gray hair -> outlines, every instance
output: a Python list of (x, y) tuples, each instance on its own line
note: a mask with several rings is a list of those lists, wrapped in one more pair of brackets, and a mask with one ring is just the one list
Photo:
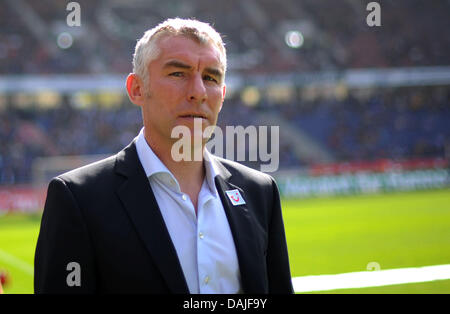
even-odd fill
[(202, 44), (212, 43), (218, 48), (221, 54), (220, 59), (225, 74), (227, 65), (225, 45), (220, 34), (211, 26), (207, 23), (192, 19), (170, 18), (155, 27), (145, 32), (142, 38), (136, 43), (135, 52), (133, 56), (133, 72), (143, 79), (144, 83), (148, 82), (148, 65), (150, 62), (158, 57), (160, 51), (157, 45), (157, 39), (167, 36), (184, 36)]

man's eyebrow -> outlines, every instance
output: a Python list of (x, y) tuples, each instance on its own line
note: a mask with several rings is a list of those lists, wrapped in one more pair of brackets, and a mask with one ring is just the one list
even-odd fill
[[(185, 69), (189, 70), (193, 68), (189, 65), (177, 60), (171, 60), (164, 64), (163, 68), (168, 68), (172, 67)], [(220, 80), (223, 78), (223, 71), (217, 68), (213, 67), (208, 67), (203, 71), (205, 72), (216, 77)]]
[(168, 61), (165, 65), (164, 63), (164, 68), (173, 67), (186, 69), (190, 69), (192, 68), (191, 66), (179, 61), (175, 60), (170, 60), (172, 61)]
[(205, 70), (205, 72), (214, 76), (220, 79), (222, 79), (223, 75), (223, 73), (220, 69), (211, 67), (207, 67)]

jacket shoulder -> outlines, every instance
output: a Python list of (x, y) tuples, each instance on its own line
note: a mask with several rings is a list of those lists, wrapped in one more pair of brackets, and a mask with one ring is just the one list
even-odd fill
[(84, 184), (93, 183), (98, 180), (102, 180), (113, 173), (117, 155), (114, 155), (98, 161), (69, 171), (57, 176), (60, 179), (68, 183), (79, 185)]

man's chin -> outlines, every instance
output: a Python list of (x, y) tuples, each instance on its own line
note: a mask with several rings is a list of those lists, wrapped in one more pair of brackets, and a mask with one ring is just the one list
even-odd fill
[(209, 123), (208, 119), (204, 118), (194, 117), (178, 117), (177, 120), (178, 124), (183, 125), (200, 125), (204, 126), (205, 124), (209, 124)]
[[(178, 118), (176, 123), (176, 127), (179, 127), (184, 130), (181, 132), (186, 132), (188, 129), (191, 135), (197, 136), (202, 134), (206, 134), (211, 135), (214, 128), (214, 126), (211, 127), (211, 123), (209, 120), (201, 118), (190, 118), (180, 117), (182, 118)], [(188, 128), (186, 129), (183, 128)]]

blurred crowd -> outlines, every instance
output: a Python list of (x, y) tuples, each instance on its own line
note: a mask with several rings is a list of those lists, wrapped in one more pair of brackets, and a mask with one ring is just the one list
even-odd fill
[(370, 95), (361, 96), (352, 92), (344, 99), (319, 99), (312, 101), (294, 102), (277, 108), (285, 118), (319, 142), (331, 152), (336, 161), (351, 161), (374, 160), (385, 158), (396, 160), (415, 158), (450, 158), (450, 129), (448, 125), (450, 118), (450, 89), (445, 85), (435, 87), (415, 87), (385, 88), (372, 91)]
[[(230, 59), (230, 70), (247, 73), (309, 71), (366, 67), (388, 67), (450, 65), (450, 38), (447, 31), (450, 27), (450, 2), (445, 0), (425, 1), (421, 0), (379, 1), (381, 8), (381, 27), (369, 27), (366, 23), (368, 1), (288, 0), (257, 0), (242, 1), (236, 0), (218, 1), (202, 0), (180, 1), (175, 0), (157, 1), (96, 1), (80, 0), (81, 27), (67, 27), (66, 17), (70, 12), (66, 10), (67, 1), (45, 0), (4, 1), (0, 13), (0, 74), (93, 73), (128, 73), (131, 69), (131, 55), (137, 39), (148, 29), (169, 16), (194, 17), (211, 23), (224, 36)], [(304, 43), (299, 49), (290, 48), (285, 42), (285, 34), (291, 30), (302, 32)], [(57, 47), (57, 37), (64, 32), (70, 33), (73, 41), (69, 48), (63, 49)]]
[[(122, 74), (130, 72), (132, 55), (136, 41), (148, 29), (170, 16), (194, 17), (212, 24), (224, 37), (228, 54), (229, 72), (243, 75), (315, 72), (359, 68), (381, 68), (450, 65), (450, 18), (450, 1), (440, 0), (380, 0), (382, 27), (369, 27), (366, 23), (368, 1), (288, 0), (233, 0), (221, 1), (199, 0), (182, 1), (172, 0), (95, 1), (79, 0), (81, 11), (81, 27), (69, 27), (66, 22), (68, 1), (46, 0), (10, 0), (2, 2), (0, 13), (0, 75), (53, 74)], [(219, 126), (234, 125), (261, 125), (257, 115), (267, 111), (280, 117), (321, 145), (337, 161), (372, 160), (382, 158), (401, 159), (429, 157), (449, 158), (449, 142), (450, 98), (448, 85), (431, 87), (400, 87), (375, 90), (363, 97), (351, 89), (344, 98), (317, 97), (313, 100), (298, 94), (291, 102), (276, 106), (265, 105), (264, 97), (256, 107), (245, 106), (239, 96), (226, 100), (219, 119)], [(22, 107), (14, 105), (10, 94), (0, 95), (0, 184), (29, 183), (32, 179), (32, 166), (37, 157), (94, 154), (113, 154), (129, 143), (138, 134), (141, 124), (141, 112), (126, 99), (116, 109), (97, 106), (83, 110), (74, 106), (67, 95), (63, 95), (60, 103), (55, 108)], [(288, 139), (280, 137), (280, 169), (308, 166), (309, 162), (299, 157)], [(302, 47), (293, 48), (286, 45), (285, 36), (288, 31), (299, 31), (304, 39)], [(66, 32), (72, 41), (63, 48), (56, 38)]]
[[(130, 143), (137, 135), (142, 127), (141, 111), (138, 107), (131, 104), (126, 100), (119, 108), (111, 109), (97, 107), (81, 110), (73, 107), (69, 99), (65, 96), (62, 103), (56, 108), (41, 110), (43, 109), (20, 108), (11, 106), (0, 114), (0, 176), (0, 184), (14, 184), (31, 182), (33, 173), (33, 163), (39, 157), (89, 155), (111, 155), (117, 152)], [(218, 127), (223, 131), (225, 145), (226, 126), (258, 126), (262, 124), (256, 119), (254, 110), (235, 100), (227, 100), (219, 117)], [(284, 139), (281, 139), (280, 150), (280, 163), (284, 166), (299, 166), (300, 162)], [(258, 163), (250, 162), (243, 162), (249, 166), (257, 167)], [(248, 144), (245, 151), (248, 157)], [(225, 157), (226, 151), (224, 151), (221, 157)]]
[[(224, 135), (226, 126), (259, 126), (265, 124), (257, 119), (261, 112), (272, 112), (305, 133), (331, 153), (335, 161), (350, 161), (373, 160), (384, 158), (399, 160), (415, 158), (448, 158), (450, 147), (450, 130), (447, 125), (450, 120), (450, 90), (445, 87), (418, 87), (384, 88), (363, 97), (350, 91), (345, 99), (326, 99), (306, 100), (301, 97), (290, 103), (277, 106), (262, 106), (253, 107), (245, 106), (237, 97), (226, 100), (219, 117), (218, 126), (222, 128)], [(107, 154), (114, 154), (128, 144), (138, 133), (142, 125), (140, 108), (130, 104), (128, 100), (120, 107), (113, 109), (94, 107), (90, 109), (75, 109), (65, 96), (63, 103), (57, 108), (42, 110), (11, 107), (0, 114), (0, 184), (28, 183), (32, 178), (32, 166), (37, 157), (68, 155)], [(279, 150), (280, 170), (309, 165), (297, 155), (288, 139), (280, 137)], [(257, 163), (243, 162), (256, 168)]]

